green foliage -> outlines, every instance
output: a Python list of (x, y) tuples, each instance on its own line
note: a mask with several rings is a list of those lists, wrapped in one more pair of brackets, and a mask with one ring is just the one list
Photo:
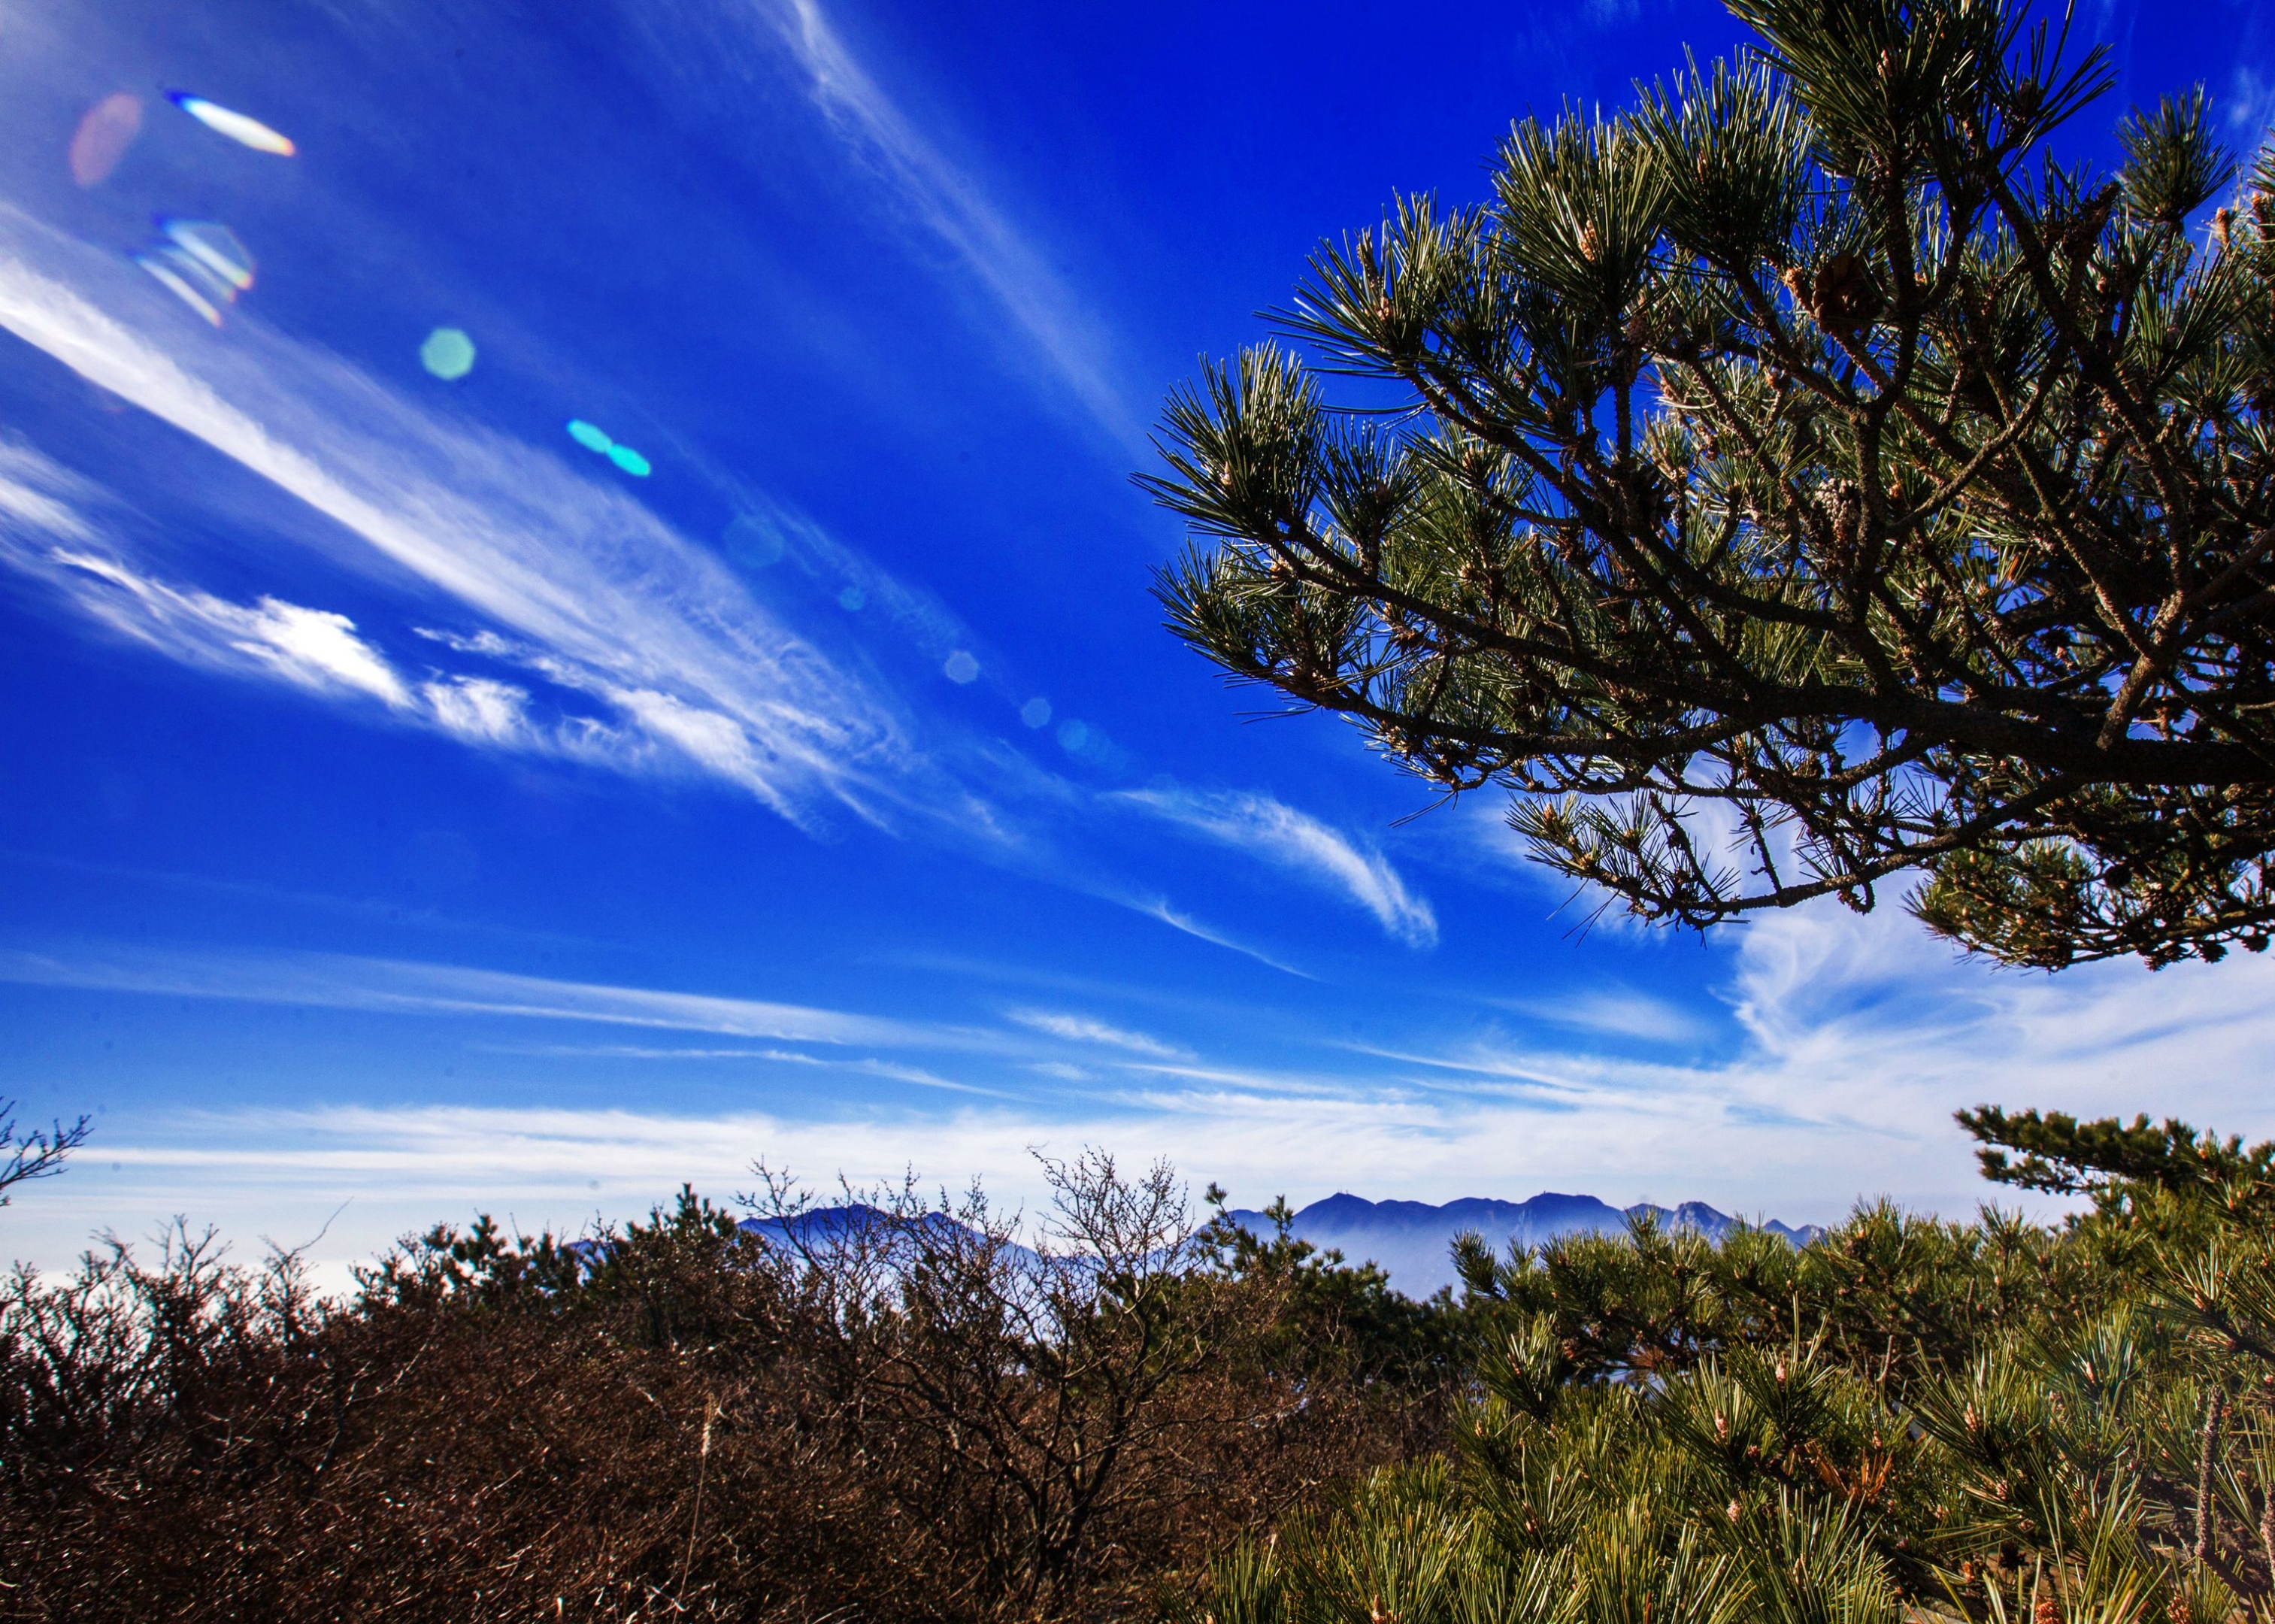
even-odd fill
[(1315, 1356), (1323, 1336), (1332, 1336), (1362, 1379), (1390, 1379), (1402, 1386), (1426, 1387), (1455, 1379), (1462, 1361), (1461, 1329), (1447, 1291), (1420, 1303), (1392, 1289), (1386, 1272), (1372, 1263), (1350, 1265), (1339, 1250), (1321, 1250), (1292, 1235), (1293, 1212), (1283, 1197), (1276, 1197), (1262, 1212), (1274, 1227), (1270, 1236), (1259, 1236), (1231, 1217), (1225, 1191), (1212, 1183), (1203, 1198), (1213, 1215), (1196, 1236), (1219, 1276), (1267, 1293), (1281, 1304), (1274, 1357), (1301, 1363)]
[[(2235, 176), (2200, 89), (2127, 120), (2114, 174), (2065, 168), (2047, 139), (2112, 87), (2108, 62), (2014, 0), (1729, 0), (1756, 49), (1641, 90), (1629, 113), (1521, 120), (1500, 147), (1485, 201), (1399, 197), (1377, 226), (1320, 246), (1270, 344), (1205, 368), (1165, 406), (1161, 470), (1140, 481), (1188, 525), (1195, 546), (1158, 584), (1173, 630), (1236, 679), (1353, 719), (1383, 754), (1450, 795), (1497, 785), (1540, 860), (1651, 918), (1701, 925), (1829, 894), (1865, 910), (1884, 881), (1916, 877), (1912, 911), (1968, 948), (2031, 966), (2135, 955), (2153, 964), (2264, 946), (2275, 921), (2275, 151), (2260, 155), (2241, 198), (2192, 230)], [(1320, 377), (1361, 380), (1349, 406), (1331, 401)]]
[(1545, 1337), (1554, 1352), (1553, 1367), (1531, 1356), (1546, 1384), (1691, 1370), (1706, 1356), (1735, 1346), (1784, 1347), (1809, 1341), (1892, 1390), (1962, 1367), (1995, 1328), (2024, 1315), (2066, 1326), (2088, 1311), (2097, 1279), (2128, 1265), (2117, 1239), (2063, 1237), (1988, 1209), (1971, 1226), (1935, 1220), (1880, 1204), (1861, 1208), (1846, 1225), (1797, 1250), (1770, 1232), (1739, 1227), (1717, 1245), (1695, 1233), (1636, 1223), (1625, 1237), (1571, 1236), (1507, 1258), (1494, 1258), (1472, 1238), (1458, 1252), (1472, 1311), (1492, 1324), (1523, 1326), (1519, 1340)]
[(1163, 1616), (1309, 1624), (1314, 1620), (1522, 1620), (1527, 1624), (2242, 1624), (2275, 1608), (2275, 1223), (2252, 1197), (2268, 1157), (2181, 1123), (2097, 1122), (1986, 1107), (1961, 1119), (1988, 1144), (2024, 1152), (2022, 1164), (1985, 1163), (2010, 1182), (2094, 1195), (2093, 1207), (2051, 1228), (1985, 1209), (1973, 1224), (1938, 1223), (1872, 1205), (1802, 1248), (1743, 1227), (1718, 1243), (1638, 1223), (1624, 1236), (1578, 1236), (1497, 1258), (1472, 1236), (1459, 1246), (1472, 1371), (1448, 1456), (1372, 1476), (1334, 1500), (1230, 1552)]
[(2182, 223), (2233, 178), (2235, 166), (2229, 154), (2209, 134), (2207, 98), (2200, 85), (2186, 100), (2166, 96), (2154, 111), (2135, 113), (2121, 128), (2119, 135), (2128, 160), (2121, 178), (2127, 207), (2140, 218), (2172, 227)]
[(2175, 1192), (2214, 1186), (2238, 1188), (2240, 1193), (2275, 1181), (2275, 1141), (2244, 1150), (2240, 1137), (2219, 1138), (2172, 1117), (2157, 1126), (2140, 1114), (2128, 1125), (2115, 1118), (2082, 1122), (2062, 1113), (2029, 1110), (2011, 1114), (1993, 1106), (1956, 1113), (1958, 1123), (1984, 1146), (1976, 1153), (1984, 1177), (2026, 1189), (2064, 1194), (2115, 1192), (2146, 1186)]

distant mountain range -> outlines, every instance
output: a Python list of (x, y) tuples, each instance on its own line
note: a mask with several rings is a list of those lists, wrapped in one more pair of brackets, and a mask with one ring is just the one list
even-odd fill
[[(1738, 1221), (1702, 1202), (1686, 1202), (1671, 1210), (1646, 1203), (1620, 1210), (1591, 1196), (1545, 1192), (1522, 1202), (1467, 1197), (1438, 1205), (1410, 1201), (1375, 1202), (1342, 1192), (1308, 1205), (1296, 1213), (1291, 1233), (1322, 1249), (1339, 1249), (1351, 1263), (1374, 1262), (1383, 1268), (1398, 1291), (1420, 1299), (1457, 1282), (1450, 1256), (1451, 1243), (1459, 1234), (1474, 1230), (1499, 1254), (1513, 1243), (1531, 1248), (1566, 1235), (1622, 1232), (1630, 1218), (1653, 1217), (1665, 1227), (1687, 1227), (1717, 1239)], [(1821, 1233), (1816, 1225), (1795, 1227), (1772, 1220), (1758, 1226), (1799, 1246)], [(1236, 1209), (1230, 1216), (1260, 1237), (1272, 1234), (1271, 1223), (1261, 1212)]]
[[(1291, 1227), (1294, 1235), (1323, 1249), (1337, 1249), (1353, 1264), (1372, 1261), (1384, 1268), (1395, 1289), (1416, 1298), (1425, 1298), (1443, 1286), (1457, 1285), (1449, 1251), (1456, 1235), (1474, 1230), (1500, 1255), (1514, 1243), (1530, 1248), (1570, 1234), (1621, 1234), (1630, 1220), (1651, 1216), (1665, 1227), (1685, 1227), (1718, 1239), (1739, 1221), (1704, 1203), (1687, 1202), (1671, 1210), (1647, 1203), (1620, 1210), (1591, 1196), (1545, 1192), (1523, 1202), (1468, 1197), (1437, 1205), (1410, 1201), (1374, 1202), (1341, 1192), (1299, 1210)], [(770, 1243), (793, 1235), (812, 1243), (838, 1239), (883, 1220), (883, 1213), (858, 1204), (812, 1209), (785, 1224), (782, 1220), (744, 1220), (742, 1229)], [(1772, 1220), (1758, 1226), (1799, 1246), (1822, 1233), (1818, 1226), (1792, 1227)], [(1233, 1210), (1232, 1219), (1260, 1237), (1269, 1237), (1274, 1227), (1260, 1211)], [(933, 1212), (924, 1222), (956, 1227), (953, 1219)]]

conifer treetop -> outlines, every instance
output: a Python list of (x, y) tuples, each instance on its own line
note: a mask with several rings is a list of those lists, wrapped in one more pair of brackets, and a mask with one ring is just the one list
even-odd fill
[(1189, 524), (1195, 544), (1158, 582), (1174, 630), (1236, 678), (1355, 720), (1383, 754), (1447, 792), (1511, 791), (1511, 820), (1542, 861), (1650, 918), (1701, 926), (1830, 894), (1869, 910), (1886, 881), (1917, 879), (1906, 905), (1966, 948), (2029, 966), (2135, 955), (2152, 964), (2264, 946), (2275, 922), (2275, 153), (2262, 154), (2240, 189), (2200, 90), (2129, 117), (2114, 174), (2061, 162), (2048, 137), (2112, 87), (2104, 50), (2071, 49), (2067, 21), (2005, 0), (1729, 0), (1758, 42), (1733, 61), (1689, 65), (1617, 117), (1522, 120), (1502, 146), (1485, 202), (1402, 197), (1380, 223), (1319, 249), (1277, 333), (1171, 396), (1158, 441), (1167, 466), (1140, 482)]

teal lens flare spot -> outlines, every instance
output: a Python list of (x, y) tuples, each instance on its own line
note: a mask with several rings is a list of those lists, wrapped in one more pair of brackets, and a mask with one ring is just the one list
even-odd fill
[(1069, 721), (1060, 725), (1056, 735), (1058, 741), (1064, 749), (1072, 753), (1081, 753), (1090, 742), (1090, 731), (1085, 725), (1078, 721)]
[(475, 365), (476, 349), (467, 334), (459, 329), (445, 327), (434, 329), (421, 344), (419, 353), (423, 368), (438, 379), (453, 381), (466, 376)]
[(580, 445), (597, 453), (607, 455), (613, 449), (614, 442), (608, 435), (595, 426), (580, 419), (571, 419), (566, 426), (568, 434)]
[(1047, 699), (1039, 697), (1029, 699), (1020, 709), (1019, 715), (1024, 725), (1031, 729), (1040, 729), (1048, 723), (1053, 714), (1052, 708)]
[(645, 457), (627, 446), (619, 443), (609, 448), (608, 454), (611, 461), (624, 472), (638, 477), (646, 478), (652, 472), (652, 465)]
[(849, 611), (858, 611), (865, 607), (867, 599), (865, 592), (858, 586), (847, 586), (837, 596), (837, 601), (842, 608)]
[(959, 684), (969, 684), (976, 679), (979, 672), (979, 666), (975, 657), (966, 651), (958, 650), (952, 653), (944, 663), (943, 673), (949, 680)]

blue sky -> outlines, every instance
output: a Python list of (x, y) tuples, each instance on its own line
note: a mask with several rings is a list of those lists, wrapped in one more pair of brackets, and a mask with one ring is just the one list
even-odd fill
[[(1371, 222), (1399, 187), (1469, 197), (1513, 114), (1627, 99), (1629, 82), (1735, 41), (1719, 9), (1693, 4), (882, 7), (856, 0), (717, 0), (518, 9), (401, 4), (0, 4), (0, 1084), (34, 1115), (96, 1114), (85, 1156), (1, 1219), (13, 1254), (60, 1264), (104, 1225), (134, 1235), (172, 1212), (314, 1250), (335, 1266), (415, 1226), (483, 1209), (556, 1227), (640, 1211), (685, 1179), (727, 1194), (752, 1161), (1032, 1190), (1030, 1147), (1167, 1156), (1242, 1197), (1524, 1196), (1546, 1187), (1823, 1220), (1867, 1192), (1956, 1210), (1979, 1195), (1948, 1111), (1978, 1100), (2186, 1114), (2262, 1133), (2275, 981), (2264, 963), (2029, 977), (1961, 964), (1900, 916), (1809, 909), (1707, 941), (1603, 924), (1519, 859), (1491, 796), (1439, 809), (1325, 718), (1265, 721), (1160, 631), (1148, 578), (1182, 538), (1131, 485), (1160, 398), (1196, 361), (1251, 340), (1319, 237)], [(2201, 78), (2245, 145), (2275, 109), (2275, 28), (2246, 4), (2081, 10), (2136, 96)], [(129, 256), (200, 238), (183, 220), (226, 226), (253, 276), (215, 327)], [(289, 135), (289, 157), (240, 146), (166, 101), (182, 89)], [(472, 370), (445, 381), (419, 359), (437, 328), (470, 336)], [(573, 419), (638, 451), (639, 477), (570, 438)], [(2116, 102), (2090, 114), (2078, 149), (2101, 153)]]

